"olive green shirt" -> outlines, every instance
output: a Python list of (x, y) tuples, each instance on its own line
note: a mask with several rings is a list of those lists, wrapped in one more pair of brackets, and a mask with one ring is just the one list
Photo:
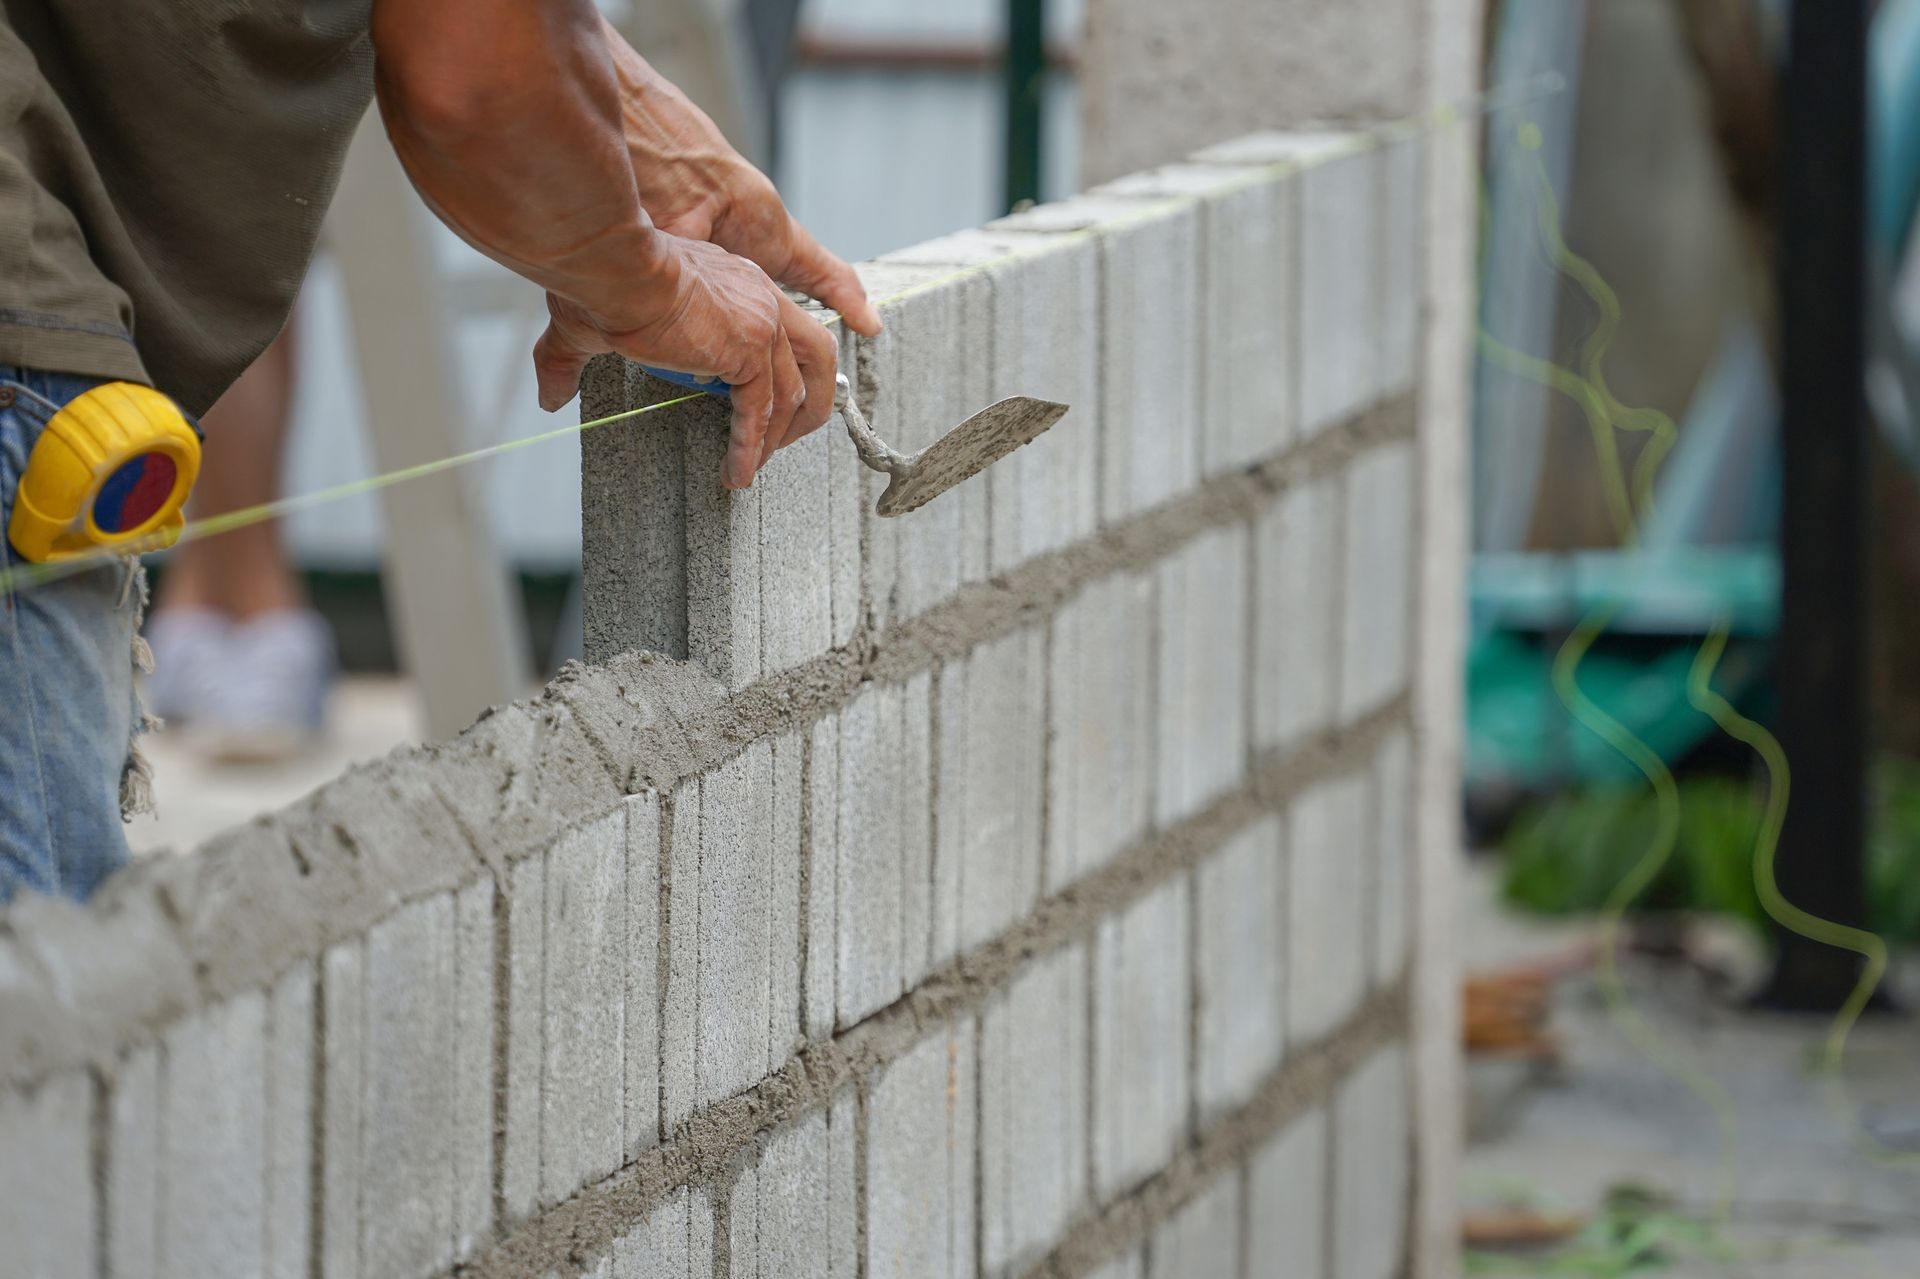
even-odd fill
[(190, 412), (203, 413), (281, 329), (305, 272), (350, 139), (371, 98), (373, 61), (368, 29), (371, 0), (0, 0), (0, 364), (147, 382), (178, 399)]

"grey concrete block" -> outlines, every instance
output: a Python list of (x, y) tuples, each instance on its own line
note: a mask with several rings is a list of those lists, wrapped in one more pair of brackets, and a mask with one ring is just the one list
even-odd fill
[[(589, 662), (600, 663), (626, 651), (645, 650), (687, 659), (687, 597), (686, 440), (696, 420), (712, 430), (705, 417), (713, 411), (695, 402), (588, 430), (581, 438), (582, 587), (585, 654)], [(642, 373), (637, 365), (611, 355), (590, 361), (580, 384), (583, 421), (674, 398), (685, 391)]]
[(366, 1042), (366, 998), (363, 942), (356, 940), (335, 945), (323, 955), (320, 966), (323, 1039), (320, 1045), (322, 1078), (319, 1102), (322, 1109), (318, 1227), (319, 1272), (323, 1279), (358, 1279), (360, 1272), (360, 1182)]
[(723, 704), (729, 694), (725, 686), (695, 665), (652, 653), (626, 653), (609, 658), (601, 665), (566, 664), (548, 686), (546, 698), (565, 705), (608, 764), (622, 795), (662, 787), (698, 768), (693, 725)]
[(974, 1274), (974, 1029), (970, 1021), (934, 1032), (875, 1076), (868, 1105), (866, 1275), (871, 1279), (955, 1279)]
[(778, 1070), (803, 1044), (803, 908), (801, 888), (805, 797), (803, 783), (806, 736), (793, 732), (772, 742), (772, 823), (769, 850), (769, 943), (770, 1019), (767, 1070)]
[(1241, 1181), (1238, 1170), (1230, 1170), (1218, 1176), (1155, 1230), (1148, 1247), (1148, 1279), (1239, 1279), (1243, 1272), (1240, 1253)]
[(1110, 1261), (1091, 1273), (1091, 1279), (1145, 1279), (1145, 1265), (1143, 1253), (1138, 1247), (1134, 1247), (1121, 1256)]
[[(828, 528), (830, 555), (833, 646), (849, 646), (864, 617), (863, 584), (865, 561), (862, 532), (866, 509), (867, 471), (851, 444), (842, 415), (836, 413), (820, 430), (828, 438)], [(838, 370), (853, 380), (858, 373), (854, 334), (842, 324), (836, 330), (839, 336)]]
[(555, 701), (542, 701), (500, 708), (486, 714), (454, 742), (424, 749), (416, 759), (475, 847), (483, 851), (494, 866), (546, 848), (585, 814), (609, 811), (625, 796), (569, 709)]
[(1340, 713), (1348, 721), (1377, 707), (1404, 689), (1409, 681), (1414, 542), (1415, 469), (1412, 444), (1398, 443), (1381, 448), (1357, 460), (1348, 473), (1345, 518), (1344, 577)]
[(89, 1267), (94, 1254), (99, 1210), (90, 1169), (91, 1120), (95, 1090), (84, 1073), (75, 1072), (51, 1078), (35, 1090), (0, 1092), (0, 1149), (9, 1153), (0, 1163), (0, 1238), (6, 1239), (7, 1265), (23, 1279), (65, 1279)]
[(540, 1203), (551, 1206), (617, 1170), (623, 1163), (624, 1069), (624, 1013), (628, 962), (625, 908), (628, 889), (626, 812), (623, 806), (561, 837), (548, 853), (544, 892), (543, 1051), (540, 1116)]
[(713, 1225), (711, 1205), (705, 1192), (682, 1187), (670, 1194), (638, 1227), (615, 1242), (611, 1259), (611, 1279), (711, 1279), (713, 1274), (712, 1235)]
[(1412, 1160), (1406, 1054), (1402, 1046), (1393, 1045), (1379, 1051), (1342, 1083), (1335, 1101), (1333, 1124), (1333, 1279), (1389, 1279), (1401, 1273), (1408, 1251), (1411, 1164)]
[(1369, 878), (1364, 836), (1366, 792), (1365, 777), (1356, 775), (1320, 783), (1293, 801), (1287, 829), (1287, 1007), (1289, 1039), (1298, 1045), (1329, 1033), (1358, 1008), (1365, 989), (1368, 961), (1365, 889)]
[(1103, 865), (1146, 830), (1152, 792), (1152, 638), (1155, 621), (1151, 580), (1121, 573), (1090, 585), (1056, 612), (1050, 637), (1049, 750), (1045, 886), (1052, 893)]
[(1335, 708), (1340, 617), (1337, 607), (1339, 488), (1333, 481), (1321, 481), (1287, 490), (1254, 521), (1255, 598), (1254, 742), (1262, 748), (1288, 748), (1331, 725)]
[(1404, 974), (1411, 949), (1410, 932), (1417, 871), (1411, 815), (1416, 805), (1412, 747), (1407, 731), (1396, 732), (1381, 749), (1375, 761), (1373, 811), (1376, 879), (1372, 894), (1375, 913), (1373, 933), (1373, 980), (1376, 985), (1390, 984)]
[(505, 1129), (500, 1142), (501, 1207), (506, 1215), (501, 1227), (526, 1220), (537, 1209), (540, 1185), (540, 1140), (542, 1076), (544, 1056), (544, 952), (546, 857), (526, 857), (511, 868), (503, 907), (506, 911), (508, 991), (504, 1024), (506, 1068)]
[(940, 715), (943, 733), (938, 791), (941, 819), (940, 859), (954, 859), (937, 877), (937, 885), (954, 895), (934, 902), (937, 916), (951, 919), (953, 936), (960, 951), (979, 946), (1002, 933), (1030, 910), (1039, 897), (1045, 749), (1045, 632), (1033, 628), (982, 644), (967, 657), (963, 674), (955, 663), (942, 674)]
[(837, 1018), (841, 1027), (852, 1025), (895, 1000), (902, 991), (901, 877), (899, 839), (903, 774), (899, 734), (903, 701), (899, 688), (875, 685), (863, 689), (839, 714), (839, 837), (837, 879)]
[(1270, 167), (1280, 175), (1307, 171), (1343, 157), (1360, 153), (1366, 145), (1365, 135), (1355, 132), (1307, 129), (1258, 131), (1209, 145), (1193, 153), (1189, 160), (1195, 164), (1254, 165)]
[(1248, 1160), (1248, 1274), (1317, 1276), (1326, 1274), (1327, 1126), (1325, 1112), (1317, 1109), (1296, 1118)]
[(1200, 221), (1193, 204), (1155, 206), (1156, 211), (1099, 233), (1103, 266), (1101, 510), (1103, 521), (1110, 523), (1146, 511), (1190, 490), (1199, 481), (1202, 399), (1200, 372)]
[[(696, 1105), (703, 1105), (734, 1094), (764, 1078), (769, 1068), (769, 1032), (772, 1021), (769, 940), (772, 924), (770, 869), (773, 785), (771, 745), (763, 739), (706, 775), (702, 780), (700, 814), (698, 1023)], [(691, 921), (676, 917), (672, 926), (677, 930)]]
[(660, 1033), (662, 1133), (668, 1135), (691, 1114), (696, 1102), (696, 1075), (699, 1028), (699, 993), (701, 869), (701, 778), (686, 780), (673, 794), (670, 821), (662, 824), (668, 843), (663, 852), (668, 888), (665, 917), (660, 921), (668, 952), (667, 989), (662, 1008), (663, 1025)]
[(910, 678), (902, 688), (900, 741), (901, 757), (900, 828), (899, 840), (901, 887), (901, 963), (903, 987), (910, 989), (918, 985), (930, 968), (933, 900), (932, 727), (932, 673), (923, 671)]
[(989, 508), (989, 571), (1000, 575), (1033, 557), (1089, 537), (1097, 524), (1097, 467), (1087, 464), (1099, 451), (1099, 258), (1091, 237), (1069, 234), (1052, 236), (967, 230), (885, 255), (880, 262), (976, 270), (987, 279), (991, 293), (992, 330), (990, 400), (1025, 394), (1068, 404), (1071, 410), (1045, 436), (995, 465), (985, 476)]
[(1088, 1014), (1087, 951), (1080, 944), (1040, 957), (982, 1012), (980, 1028), (981, 1263), (985, 1275), (1021, 1273), (1054, 1245), (1087, 1204), (1088, 1135), (1086, 1129), (1088, 1062)]
[(831, 527), (830, 451), (849, 448), (844, 431), (836, 438), (829, 425), (780, 450), (762, 469), (753, 487), (759, 494), (760, 516), (759, 533), (761, 669), (768, 674), (786, 670), (826, 652), (834, 644), (834, 545)]
[(1163, 199), (1186, 196), (1196, 200), (1202, 228), (1201, 415), (1203, 471), (1212, 477), (1255, 462), (1290, 444), (1297, 425), (1296, 188), (1267, 167), (1212, 164), (1178, 164), (1134, 174), (1097, 187), (1089, 194)]
[(1094, 974), (1092, 1150), (1096, 1193), (1103, 1199), (1115, 1196), (1165, 1165), (1186, 1130), (1189, 1096), (1189, 906), (1186, 880), (1169, 882), (1099, 925), (1095, 945)]
[[(113, 1279), (151, 1279), (158, 1274), (157, 1264), (160, 1137), (159, 1048), (150, 1043), (128, 1053), (115, 1067), (105, 1097), (108, 1124), (104, 1174), (105, 1248), (106, 1275)], [(9, 1152), (8, 1162), (26, 1170), (37, 1166), (38, 1159), (20, 1159), (17, 1152), (34, 1149), (0, 1119), (0, 1149)], [(269, 1151), (269, 1217), (276, 1216), (276, 1185), (284, 1186), (275, 1149)], [(269, 1239), (269, 1275), (293, 1274), (304, 1279), (307, 1250), (303, 1248), (297, 1273), (276, 1264), (280, 1255), (274, 1239)], [(32, 1239), (13, 1223), (5, 1236), (11, 1240)], [(7, 1185), (6, 1200), (15, 1200), (21, 1188)], [(36, 1232), (58, 1218), (49, 1216), (36, 1223)], [(5, 1115), (5, 1103), (0, 1103), (0, 1117)], [(84, 1199), (70, 1207), (84, 1208)], [(8, 1175), (0, 1169), (0, 1182)]]
[(1377, 328), (1381, 291), (1379, 154), (1368, 151), (1315, 162), (1298, 176), (1301, 215), (1301, 415), (1306, 434), (1314, 435), (1363, 411), (1380, 397), (1380, 340)]
[[(908, 454), (926, 446), (986, 404), (991, 355), (991, 299), (986, 279), (978, 276), (955, 277), (944, 269), (862, 264), (856, 267), (881, 313), (886, 328), (881, 337), (857, 340), (859, 369), (856, 397), (872, 428), (895, 449)], [(906, 519), (884, 521), (871, 512), (886, 478), (870, 472), (864, 505), (869, 550), (876, 555), (869, 584), (880, 596), (869, 600), (879, 624), (912, 616), (950, 597), (960, 585), (986, 576), (987, 495), (984, 483), (966, 483)], [(894, 558), (890, 577), (884, 559), (888, 541)]]
[(809, 739), (809, 784), (806, 799), (808, 822), (805, 1005), (806, 1034), (814, 1040), (830, 1036), (835, 1022), (837, 947), (836, 938), (839, 829), (839, 719), (829, 715), (813, 724)]
[(1162, 562), (1157, 573), (1159, 628), (1155, 818), (1163, 826), (1191, 816), (1241, 780), (1248, 765), (1248, 536), (1245, 528), (1229, 527), (1201, 535)]
[(467, 1258), (490, 1236), (493, 1224), (494, 1085), (496, 1000), (495, 883), (490, 877), (475, 881), (455, 895), (452, 1082), (453, 1254), (456, 1260)]
[(929, 959), (936, 964), (944, 963), (959, 954), (961, 876), (965, 849), (966, 814), (964, 802), (968, 727), (966, 704), (968, 660), (963, 657), (941, 664), (934, 676), (934, 709), (933, 850), (932, 854)]
[(628, 1164), (659, 1142), (660, 1060), (659, 971), (663, 937), (660, 926), (661, 846), (661, 807), (658, 795), (649, 791), (626, 800), (627, 875), (625, 912), (623, 1048), (623, 1156)]
[(762, 649), (761, 619), (763, 490), (758, 486), (738, 491), (722, 488), (719, 478), (731, 431), (729, 403), (714, 397), (686, 406), (690, 422), (685, 446), (688, 658), (735, 691), (760, 678)]
[(158, 1272), (169, 1279), (211, 1279), (218, 1276), (251, 1277), (260, 1274), (266, 1257), (265, 1216), (266, 996), (258, 991), (206, 1009), (176, 1025), (163, 1039), (160, 1087), (161, 1133)]
[(828, 1273), (831, 1279), (857, 1279), (859, 1267), (858, 1217), (859, 1213), (858, 1174), (859, 1144), (858, 1099), (853, 1087), (847, 1087), (834, 1096), (829, 1115), (828, 1154)]
[(1428, 144), (1426, 133), (1384, 145), (1381, 151), (1381, 224), (1384, 241), (1380, 254), (1381, 299), (1379, 387), (1383, 399), (1411, 390), (1419, 380), (1421, 313), (1424, 292), (1423, 225), (1424, 173)]
[(369, 930), (364, 948), (365, 1014), (360, 1189), (362, 1274), (370, 1276), (409, 1276), (437, 1271), (450, 1265), (453, 1229), (454, 909), (453, 897), (442, 893), (403, 908)]
[(1249, 1100), (1263, 1080), (1280, 1065), (1284, 1039), (1285, 881), (1279, 818), (1267, 817), (1241, 832), (1199, 866), (1195, 873), (1197, 932), (1195, 939), (1196, 1058), (1195, 1088), (1202, 1125)]
[(307, 1279), (312, 1256), (314, 1089), (316, 989), (314, 966), (310, 963), (297, 966), (274, 985), (268, 996), (267, 1019), (265, 1122), (266, 1165), (264, 1170), (266, 1246), (263, 1274), (272, 1279)]
[(828, 1113), (817, 1113), (771, 1135), (757, 1164), (744, 1170), (734, 1186), (731, 1201), (731, 1279), (831, 1279), (833, 1254), (852, 1250), (854, 1236), (836, 1240), (831, 1235), (836, 1224), (831, 1205), (833, 1190), (830, 1119)]

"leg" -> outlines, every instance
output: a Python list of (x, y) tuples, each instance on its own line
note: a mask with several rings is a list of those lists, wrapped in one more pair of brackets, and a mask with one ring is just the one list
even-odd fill
[[(0, 902), (24, 888), (83, 899), (129, 856), (122, 824), (122, 791), (133, 756), (132, 738), (140, 727), (133, 682), (133, 643), (144, 598), (138, 568), (130, 563), (105, 567), (0, 599), (0, 760)], [(46, 414), (20, 396), (0, 406), (0, 515), (10, 515), (16, 485)], [(62, 404), (94, 383), (86, 379), (5, 369), (4, 376)], [(18, 563), (10, 546), (0, 539), (0, 559)], [(0, 402), (10, 398), (0, 384)]]

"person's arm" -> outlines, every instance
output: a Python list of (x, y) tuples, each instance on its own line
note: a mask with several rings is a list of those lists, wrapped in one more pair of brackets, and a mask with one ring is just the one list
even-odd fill
[(787, 211), (772, 182), (733, 148), (710, 118), (674, 85), (658, 74), (610, 23), (605, 33), (620, 87), (624, 132), (641, 202), (659, 229), (688, 238), (710, 241), (761, 266), (774, 280), (811, 296), (840, 312), (853, 329), (869, 336), (877, 335), (882, 323), (851, 266), (828, 251)]
[(548, 290), (551, 323), (534, 350), (542, 405), (553, 410), (572, 398), (585, 360), (607, 350), (669, 369), (718, 376), (733, 387), (733, 434), (722, 480), (742, 488), (772, 450), (824, 422), (832, 410), (835, 342), (753, 263), (714, 246), (657, 230), (640, 202), (623, 128), (619, 83), (600, 17), (590, 0), (376, 0), (372, 23), (378, 99), (390, 140), (424, 201), (470, 244)]

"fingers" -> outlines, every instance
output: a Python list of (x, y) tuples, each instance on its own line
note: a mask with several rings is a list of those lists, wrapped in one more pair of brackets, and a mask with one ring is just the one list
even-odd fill
[(550, 301), (550, 322), (533, 349), (539, 403), (543, 410), (553, 412), (565, 406), (577, 393), (582, 370), (596, 350), (585, 349), (553, 310)]
[(768, 426), (761, 443), (761, 451), (754, 461), (756, 470), (794, 435), (796, 415), (800, 412), (806, 397), (806, 388), (784, 324), (776, 334), (770, 349), (771, 368), (774, 391)]
[(826, 251), (798, 221), (791, 221), (789, 231), (793, 252), (780, 282), (801, 291), (836, 310), (856, 332), (871, 337), (881, 333), (882, 324), (878, 311), (867, 298), (864, 288), (852, 266)]
[(804, 385), (804, 400), (781, 447), (800, 439), (825, 423), (833, 412), (838, 344), (834, 335), (811, 315), (783, 295), (781, 311), (783, 323)]
[(772, 368), (770, 363), (744, 380), (732, 384), (731, 395), (733, 414), (729, 444), (722, 470), (722, 485), (731, 489), (743, 489), (750, 486), (763, 456), (763, 449), (775, 406), (776, 392)]

